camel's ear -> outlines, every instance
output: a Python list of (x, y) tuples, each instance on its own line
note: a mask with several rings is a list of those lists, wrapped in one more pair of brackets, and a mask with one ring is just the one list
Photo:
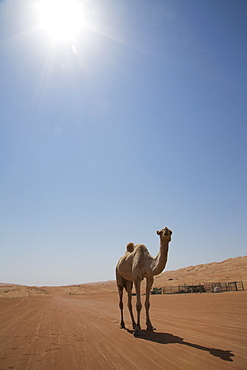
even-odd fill
[(157, 235), (160, 235), (160, 231), (157, 231)]

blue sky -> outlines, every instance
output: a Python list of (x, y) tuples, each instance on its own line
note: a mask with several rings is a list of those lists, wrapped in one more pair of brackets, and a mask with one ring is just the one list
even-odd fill
[(247, 124), (247, 43), (247, 4), (245, 0), (173, 0), (122, 0), (80, 1), (84, 22), (74, 39), (54, 40), (48, 32), (40, 26), (39, 0), (0, 1), (0, 106), (0, 225), (0, 282), (10, 282), (30, 285), (61, 285), (114, 279), (115, 265), (129, 241), (146, 244), (153, 256), (158, 252), (159, 239), (155, 231), (167, 226), (174, 231), (166, 270), (246, 255), (247, 187)]

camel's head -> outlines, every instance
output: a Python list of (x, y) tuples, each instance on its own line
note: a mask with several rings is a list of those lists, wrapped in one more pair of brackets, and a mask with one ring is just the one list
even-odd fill
[(157, 230), (157, 234), (161, 237), (159, 238), (163, 241), (167, 241), (170, 242), (171, 240), (172, 231), (166, 227), (164, 228), (162, 230), (158, 231)]

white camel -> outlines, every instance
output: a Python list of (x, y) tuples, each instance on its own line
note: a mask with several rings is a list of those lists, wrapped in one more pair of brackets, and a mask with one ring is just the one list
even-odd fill
[[(150, 293), (154, 279), (153, 275), (158, 275), (164, 270), (167, 260), (169, 243), (171, 240), (172, 231), (166, 227), (156, 233), (160, 236), (160, 250), (156, 257), (152, 257), (149, 253), (145, 245), (141, 244), (134, 245), (134, 243), (128, 243), (126, 247), (126, 252), (119, 260), (116, 267), (116, 279), (119, 295), (119, 306), (121, 314), (121, 322), (120, 327), (125, 329), (125, 325), (123, 317), (123, 293), (124, 287), (128, 295), (128, 306), (135, 336), (137, 336), (141, 328), (140, 325), (140, 313), (142, 308), (141, 299), (141, 283), (144, 278), (146, 278), (146, 298), (145, 302), (146, 314), (146, 322), (147, 330), (152, 330), (154, 329), (151, 323), (149, 315), (150, 301)], [(132, 309), (132, 291), (133, 283), (134, 281), (136, 292), (137, 323), (135, 322)]]

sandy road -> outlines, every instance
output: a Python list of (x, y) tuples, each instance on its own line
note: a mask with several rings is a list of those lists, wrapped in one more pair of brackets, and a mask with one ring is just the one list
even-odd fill
[[(143, 330), (137, 339), (128, 330), (119, 330), (119, 320), (118, 299), (115, 293), (110, 294), (75, 296), (61, 296), (14, 298), (0, 298), (0, 369), (42, 369), (46, 370), (83, 369), (224, 369), (247, 369), (247, 292), (235, 292), (233, 293), (209, 294), (165, 295), (151, 297), (151, 315), (152, 321), (157, 330), (150, 333)], [(128, 314), (126, 309), (126, 325), (131, 328)], [(141, 321), (144, 325), (144, 315)]]

